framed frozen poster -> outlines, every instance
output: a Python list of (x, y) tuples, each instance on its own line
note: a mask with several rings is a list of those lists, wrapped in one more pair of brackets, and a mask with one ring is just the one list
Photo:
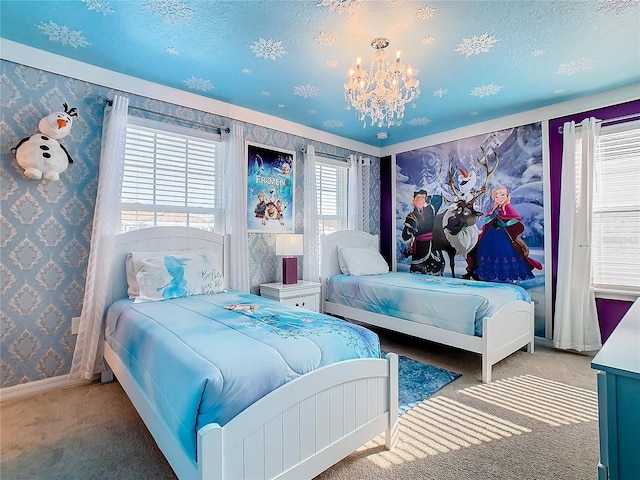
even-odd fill
[(248, 231), (252, 232), (273, 233), (294, 233), (295, 229), (294, 200), (295, 184), (294, 186), (295, 152), (268, 146), (261, 145), (250, 142), (245, 142), (246, 148), (247, 174), (247, 219)]

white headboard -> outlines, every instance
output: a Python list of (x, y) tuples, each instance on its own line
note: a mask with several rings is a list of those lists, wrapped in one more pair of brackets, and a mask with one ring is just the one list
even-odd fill
[(378, 236), (356, 230), (343, 230), (327, 235), (322, 238), (321, 263), (321, 277), (323, 284), (330, 276), (341, 273), (339, 266), (337, 252), (339, 247), (372, 247), (379, 250), (379, 241)]
[(197, 249), (204, 249), (214, 252), (216, 260), (215, 268), (222, 272), (224, 276), (225, 288), (228, 288), (229, 261), (228, 250), (228, 235), (223, 235), (199, 229), (187, 227), (154, 227), (132, 231), (117, 235), (113, 250), (110, 285), (106, 300), (106, 306), (118, 299), (127, 297), (127, 284), (125, 262), (128, 254), (135, 251), (154, 252)]

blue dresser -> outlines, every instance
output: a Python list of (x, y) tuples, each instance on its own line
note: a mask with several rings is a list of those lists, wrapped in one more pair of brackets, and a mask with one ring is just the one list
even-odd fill
[(600, 461), (598, 467), (598, 480), (640, 480), (640, 298), (632, 306), (592, 361), (591, 367), (598, 370), (597, 380), (599, 411)]

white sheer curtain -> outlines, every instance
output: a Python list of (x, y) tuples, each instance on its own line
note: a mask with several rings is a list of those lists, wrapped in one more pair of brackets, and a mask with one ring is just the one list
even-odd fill
[(80, 323), (70, 374), (71, 377), (90, 379), (102, 369), (102, 323), (110, 277), (110, 254), (119, 226), (121, 183), (125, 152), (127, 122), (128, 98), (116, 95), (111, 105), (105, 108), (99, 168), (99, 175), (85, 290)]
[(351, 154), (348, 158), (348, 217), (347, 219), (348, 229), (369, 232), (369, 166), (370, 162), (369, 158), (364, 158)]
[(303, 280), (318, 282), (320, 278), (320, 269), (319, 260), (320, 256), (317, 203), (316, 174), (316, 158), (314, 146), (309, 145), (303, 150), (304, 156), (304, 221), (303, 225), (304, 231), (303, 248), (304, 252), (303, 261)]
[(224, 169), (225, 175), (226, 233), (230, 234), (231, 239), (229, 252), (230, 260), (229, 284), (230, 288), (246, 292), (250, 291), (248, 256), (247, 205), (246, 187), (247, 173), (247, 163), (244, 157), (243, 125), (237, 122), (232, 122), (229, 134), (225, 134), (223, 138), (225, 149), (225, 164)]
[[(554, 347), (561, 349), (570, 349), (580, 351), (593, 351), (599, 349), (601, 344), (594, 293), (591, 287), (591, 215), (592, 209), (591, 194), (595, 148), (600, 123), (593, 117), (582, 121), (580, 129), (576, 129), (575, 121), (565, 123), (563, 129), (563, 147), (558, 258), (557, 289), (554, 320)], [(577, 151), (576, 144), (579, 139), (582, 147)]]

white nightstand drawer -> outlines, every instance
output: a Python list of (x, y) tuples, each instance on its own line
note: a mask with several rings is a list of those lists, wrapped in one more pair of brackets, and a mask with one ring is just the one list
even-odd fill
[(320, 303), (321, 283), (314, 282), (310, 282), (302, 280), (294, 284), (273, 283), (260, 285), (260, 292), (262, 296), (290, 306), (293, 306), (319, 312), (321, 307)]
[(317, 295), (309, 295), (307, 296), (303, 296), (286, 299), (281, 300), (281, 303), (292, 306), (303, 308), (314, 311), (318, 311), (317, 299)]

